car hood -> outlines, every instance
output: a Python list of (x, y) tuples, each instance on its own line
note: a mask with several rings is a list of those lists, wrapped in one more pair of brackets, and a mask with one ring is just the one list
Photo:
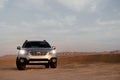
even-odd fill
[(22, 48), (22, 50), (31, 51), (48, 51), (46, 52), (53, 50), (52, 48)]

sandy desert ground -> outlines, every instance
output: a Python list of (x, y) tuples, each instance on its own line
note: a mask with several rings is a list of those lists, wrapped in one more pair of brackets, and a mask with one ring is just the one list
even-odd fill
[(120, 80), (120, 54), (118, 53), (110, 53), (106, 52), (101, 54), (102, 53), (83, 53), (65, 52), (67, 53), (63, 52), (65, 53), (59, 53), (58, 56), (58, 67), (55, 69), (50, 69), (52, 68), (46, 69), (45, 70), (44, 66), (37, 65), (33, 66), (27, 66), (27, 69), (23, 71), (20, 71), (16, 69), (15, 61), (16, 57), (15, 55), (8, 55), (1, 57), (0, 58), (0, 80)]

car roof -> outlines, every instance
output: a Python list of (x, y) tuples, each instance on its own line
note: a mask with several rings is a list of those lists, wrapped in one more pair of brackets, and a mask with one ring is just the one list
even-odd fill
[(37, 40), (31, 41), (26, 40), (26, 42), (48, 42), (46, 40), (40, 41), (35, 41)]

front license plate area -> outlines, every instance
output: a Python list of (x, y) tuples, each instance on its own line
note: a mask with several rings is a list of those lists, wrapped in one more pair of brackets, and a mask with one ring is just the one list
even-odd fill
[(48, 61), (31, 61), (28, 63), (48, 63)]

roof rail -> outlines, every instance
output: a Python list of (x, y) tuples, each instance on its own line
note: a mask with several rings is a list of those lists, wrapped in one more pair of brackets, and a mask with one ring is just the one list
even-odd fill
[(46, 42), (48, 41), (44, 40), (42, 41)]
[(25, 40), (26, 43), (28, 40)]

